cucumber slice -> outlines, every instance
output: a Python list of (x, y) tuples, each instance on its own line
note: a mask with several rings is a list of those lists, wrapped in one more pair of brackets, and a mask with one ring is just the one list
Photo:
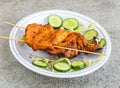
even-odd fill
[(44, 62), (40, 60), (36, 59), (38, 60), (33, 60), (32, 64), (38, 67), (46, 68), (48, 65)]
[(106, 45), (106, 41), (105, 38), (103, 38), (97, 43), (101, 46), (99, 47), (102, 48)]
[(62, 23), (62, 18), (60, 16), (53, 14), (49, 16), (48, 20), (48, 24), (49, 24), (55, 28), (56, 28), (56, 29), (61, 27)]
[(68, 30), (72, 30), (76, 29), (79, 25), (79, 23), (77, 19), (73, 18), (68, 18), (64, 20), (63, 23), (63, 27)]
[(70, 70), (71, 68), (72, 67), (68, 64), (64, 62), (58, 62), (54, 64), (53, 67), (54, 69), (60, 72), (66, 72)]
[(98, 36), (98, 32), (96, 30), (92, 29), (88, 30), (84, 33), (84, 37), (88, 40), (86, 41), (90, 41), (94, 39), (93, 38)]
[(79, 61), (75, 61), (73, 62), (72, 63), (72, 68), (75, 70), (79, 70), (84, 68), (85, 67), (83, 62)]

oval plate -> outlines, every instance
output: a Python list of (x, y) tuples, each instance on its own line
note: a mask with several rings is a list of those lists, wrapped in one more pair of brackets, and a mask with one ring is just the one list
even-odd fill
[[(28, 55), (30, 54), (34, 54), (39, 56), (41, 57), (56, 58), (53, 56), (49, 55), (46, 53), (42, 51), (33, 51), (30, 47), (25, 44), (21, 46), (18, 41), (10, 40), (9, 41), (10, 48), (13, 54), (18, 61), (23, 65), (29, 69), (37, 73), (47, 76), (59, 78), (68, 78), (81, 76), (86, 75), (93, 72), (102, 66), (108, 59), (110, 55), (111, 51), (111, 42), (109, 37), (107, 33), (101, 25), (92, 19), (86, 16), (79, 13), (63, 10), (46, 10), (48, 11), (43, 11), (32, 14), (26, 17), (19, 21), (16, 25), (23, 26), (23, 27), (27, 27), (28, 24), (33, 23), (46, 24), (47, 22), (48, 16), (52, 14), (56, 14), (62, 17), (63, 19), (68, 18), (74, 18), (78, 19), (78, 21), (86, 27), (92, 22), (95, 22), (96, 24), (97, 29), (100, 38), (104, 37), (105, 38), (107, 43), (105, 48), (101, 52), (107, 55), (103, 58), (104, 59), (98, 62), (99, 63), (93, 64), (93, 65), (82, 70), (78, 71), (63, 73), (57, 73), (50, 71), (38, 68), (31, 64), (32, 60), (33, 59), (30, 59)], [(24, 34), (25, 30), (25, 29), (14, 27), (11, 32), (10, 37), (11, 38), (15, 37), (19, 38)], [(89, 56), (80, 54), (76, 57), (72, 59), (76, 59), (85, 58), (92, 60), (96, 59), (98, 57), (95, 55), (91, 55)]]

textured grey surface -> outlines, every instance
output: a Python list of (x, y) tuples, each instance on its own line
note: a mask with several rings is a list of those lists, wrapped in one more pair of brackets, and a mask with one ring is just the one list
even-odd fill
[(8, 41), (3, 39), (0, 39), (0, 88), (120, 88), (120, 42), (119, 44), (120, 38), (120, 0), (0, 0), (0, 35), (10, 36), (9, 35), (12, 28), (11, 26), (2, 23), (3, 19), (4, 20), (16, 23), (17, 22), (22, 18), (32, 13), (44, 10), (53, 9), (64, 9), (82, 13), (92, 18), (93, 18), (101, 24), (106, 30), (109, 34), (111, 38), (112, 42), (112, 52), (110, 57), (106, 64), (101, 68), (93, 73), (83, 77), (74, 78), (66, 79), (60, 79), (47, 77), (40, 75), (37, 74), (27, 69), (18, 62), (16, 60), (12, 54), (9, 47)]

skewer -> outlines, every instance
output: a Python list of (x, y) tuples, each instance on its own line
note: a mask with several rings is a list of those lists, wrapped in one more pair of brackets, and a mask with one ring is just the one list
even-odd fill
[(65, 47), (57, 46), (53, 46), (53, 47), (65, 49), (70, 50), (78, 51), (79, 52), (92, 54), (100, 55), (107, 56), (105, 54), (101, 53), (93, 52), (82, 50), (74, 49)]
[(18, 26), (15, 24), (10, 22), (4, 21), (3, 20), (4, 23), (14, 26), (15, 27), (22, 28), (26, 29), (24, 28), (26, 27)]
[(0, 36), (0, 38), (11, 40), (19, 41), (20, 42), (24, 42), (24, 40), (14, 38), (10, 38), (5, 36)]
[[(85, 53), (93, 54), (97, 55), (101, 55), (105, 56), (105, 54), (101, 53), (93, 52), (81, 50), (69, 48), (58, 46), (52, 46), (54, 47), (63, 49), (72, 50)], [(5, 36), (0, 36), (0, 38), (8, 39), (9, 40), (13, 40), (21, 42), (24, 42), (24, 40), (14, 38), (10, 38)]]

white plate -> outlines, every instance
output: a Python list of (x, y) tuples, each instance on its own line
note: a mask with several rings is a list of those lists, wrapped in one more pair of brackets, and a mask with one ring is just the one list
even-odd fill
[[(16, 41), (12, 40), (9, 40), (10, 47), (13, 54), (18, 61), (23, 65), (29, 69), (37, 73), (47, 76), (59, 78), (68, 78), (81, 76), (86, 75), (92, 72), (93, 72), (99, 68), (107, 61), (109, 56), (111, 52), (111, 42), (109, 37), (107, 33), (101, 25), (92, 19), (86, 16), (79, 13), (71, 12), (72, 11), (60, 10), (46, 10), (48, 11), (43, 11), (32, 14), (26, 17), (19, 21), (16, 25), (22, 26), (25, 27), (29, 24), (32, 23), (36, 23), (43, 24), (47, 23), (48, 16), (51, 14), (56, 14), (62, 17), (63, 19), (71, 17), (78, 19), (80, 23), (85, 25), (86, 28), (91, 22), (95, 22), (97, 27), (97, 32), (98, 30), (99, 36), (100, 38), (104, 37), (106, 39), (107, 43), (106, 47), (103, 49), (102, 53), (105, 53), (106, 55), (103, 60), (102, 60), (95, 64), (82, 70), (78, 71), (63, 73), (57, 73), (50, 71), (44, 70), (34, 66), (31, 63), (32, 60), (28, 57), (28, 54), (34, 54), (40, 56), (52, 58), (56, 58), (53, 56), (49, 55), (46, 53), (42, 51), (34, 51), (28, 46), (26, 44), (22, 46)], [(18, 28), (14, 27), (11, 32), (10, 37), (10, 38), (15, 37), (15, 36), (19, 38), (24, 34), (25, 30), (21, 28)], [(82, 58), (86, 58), (92, 60), (96, 59), (98, 57), (95, 55), (89, 55), (91, 56), (83, 55), (79, 55), (75, 58), (79, 59)]]

